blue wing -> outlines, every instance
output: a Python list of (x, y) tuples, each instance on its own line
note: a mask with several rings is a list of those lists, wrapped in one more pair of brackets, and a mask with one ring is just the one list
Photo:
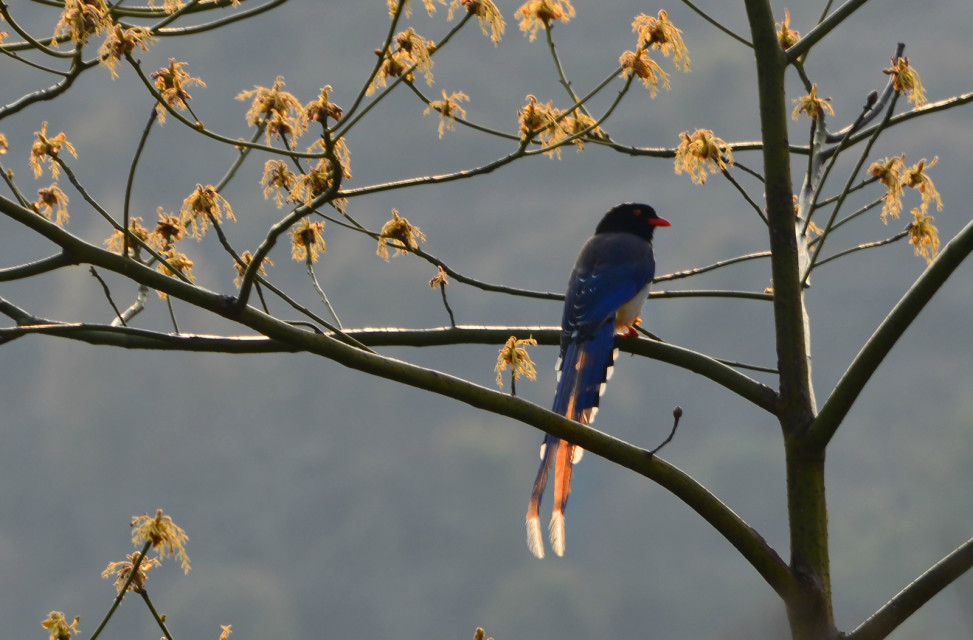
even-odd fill
[[(610, 376), (615, 354), (615, 339), (619, 308), (633, 306), (632, 318), (624, 318), (624, 324), (632, 322), (645, 297), (647, 288), (654, 275), (654, 262), (651, 244), (636, 236), (625, 233), (608, 233), (594, 235), (584, 246), (571, 275), (564, 305), (557, 387), (553, 407), (555, 412), (587, 425), (593, 421), (605, 383)], [(540, 501), (552, 466), (556, 469), (553, 511), (550, 526), (552, 547), (557, 555), (562, 555), (564, 548), (563, 512), (570, 494), (570, 483), (574, 463), (580, 456), (580, 449), (565, 441), (560, 441), (547, 435), (542, 446), (542, 461), (534, 485), (527, 516), (528, 544), (535, 556), (543, 557), (539, 520)]]

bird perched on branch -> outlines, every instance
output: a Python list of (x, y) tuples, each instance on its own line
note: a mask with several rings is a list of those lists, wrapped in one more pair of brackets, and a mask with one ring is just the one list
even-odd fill
[[(655, 272), (652, 238), (656, 227), (671, 225), (648, 205), (627, 203), (615, 207), (606, 213), (596, 228), (595, 233), (583, 246), (570, 276), (563, 310), (559, 360), (557, 365), (558, 379), (552, 411), (586, 425), (593, 421), (617, 352), (615, 343), (617, 334), (632, 336)], [(565, 549), (564, 511), (569, 496), (573, 465), (581, 459), (582, 448), (547, 434), (541, 447), (541, 463), (533, 487), (527, 513), (527, 540), (530, 551), (538, 558), (544, 558), (544, 549), (539, 518), (540, 503), (552, 466), (554, 470), (554, 501), (549, 529), (552, 549), (560, 557)]]

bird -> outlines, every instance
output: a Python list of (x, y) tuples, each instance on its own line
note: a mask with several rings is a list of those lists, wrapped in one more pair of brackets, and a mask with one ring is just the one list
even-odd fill
[[(632, 336), (655, 273), (655, 264), (652, 241), (655, 228), (670, 226), (670, 222), (658, 216), (653, 208), (645, 204), (625, 203), (611, 208), (597, 225), (594, 235), (584, 243), (570, 276), (562, 315), (559, 357), (557, 363), (557, 383), (552, 411), (586, 425), (594, 420), (600, 397), (612, 372), (618, 336)], [(526, 519), (528, 547), (535, 557), (544, 558), (544, 550), (539, 517), (540, 503), (552, 468), (554, 472), (554, 491), (552, 513), (549, 527), (551, 547), (556, 555), (563, 556), (565, 547), (564, 512), (571, 489), (573, 465), (580, 460), (583, 450), (578, 446), (547, 434), (541, 446), (541, 462), (531, 493)]]

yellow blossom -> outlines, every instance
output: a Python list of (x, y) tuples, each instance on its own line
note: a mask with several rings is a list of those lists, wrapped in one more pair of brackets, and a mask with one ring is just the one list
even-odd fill
[(569, 0), (529, 0), (515, 12), (515, 17), (520, 19), (520, 30), (529, 36), (529, 40), (533, 41), (542, 27), (549, 28), (552, 21), (557, 20), (567, 22), (575, 15), (575, 11)]
[[(305, 173), (296, 177), (293, 187), (287, 200), (294, 203), (302, 203), (308, 205), (318, 196), (333, 186), (335, 172), (332, 167), (332, 162), (327, 158), (321, 158), (317, 164)], [(335, 155), (340, 165), (341, 174), (346, 178), (351, 178), (350, 165), (350, 153), (344, 139), (339, 139), (334, 145)], [(340, 208), (344, 206), (344, 199), (335, 199), (334, 204)], [(324, 144), (320, 141), (308, 149), (310, 153), (319, 143)]]
[(898, 218), (902, 205), (902, 186), (901, 175), (905, 155), (887, 158), (880, 162), (873, 163), (867, 173), (877, 178), (886, 188), (886, 193), (882, 199), (884, 203), (881, 218), (887, 224), (889, 215), (893, 218)]
[[(163, 251), (162, 255), (172, 268), (167, 267), (166, 264), (160, 263), (156, 269), (159, 273), (170, 276), (175, 276), (174, 272), (178, 272), (187, 278), (191, 282), (195, 281), (192, 273), (192, 269), (194, 265), (193, 261), (185, 254), (176, 250), (175, 246), (170, 245), (167, 250)], [(168, 297), (166, 293), (162, 291), (157, 291), (158, 296), (164, 300)]]
[(908, 95), (909, 101), (913, 103), (915, 107), (919, 107), (926, 102), (926, 98), (921, 80), (915, 68), (910, 66), (908, 58), (896, 57), (891, 58), (892, 67), (884, 70), (884, 73), (892, 76), (893, 88), (900, 93)]
[(326, 252), (326, 244), (323, 238), (324, 221), (311, 222), (307, 217), (305, 217), (291, 229), (292, 243), (292, 256), (295, 261), (314, 263), (320, 254)]
[(284, 203), (284, 192), (290, 193), (297, 181), (297, 177), (282, 160), (268, 160), (265, 164), (264, 173), (261, 182), (264, 186), (263, 194), (266, 200), (272, 192), (275, 197), (275, 201), (278, 208), (282, 207)]
[(431, 101), (422, 114), (426, 115), (436, 110), (440, 115), (440, 121), (438, 129), (439, 137), (443, 137), (445, 129), (454, 130), (454, 122), (457, 115), (462, 118), (465, 118), (466, 114), (465, 110), (458, 104), (462, 101), (469, 101), (469, 97), (464, 92), (457, 92), (447, 95), (444, 89), (442, 90), (443, 100)]
[(448, 286), (449, 282), (447, 276), (447, 274), (441, 265), (437, 265), (437, 275), (432, 278), (429, 282), (430, 287), (434, 289), (438, 287), (441, 288)]
[(921, 195), (921, 213), (927, 213), (929, 202), (935, 202), (938, 210), (942, 211), (943, 205), (940, 195), (933, 182), (924, 171), (938, 163), (938, 155), (927, 166), (925, 158), (905, 172), (902, 178), (902, 186), (918, 189)]
[(560, 148), (556, 146), (559, 141), (566, 137), (559, 123), (558, 119), (561, 111), (551, 106), (550, 100), (546, 103), (539, 103), (534, 95), (527, 95), (527, 104), (518, 111), (521, 133), (523, 138), (535, 138), (541, 142), (542, 146), (551, 148), (546, 153), (551, 157), (560, 157)]
[(587, 114), (583, 113), (576, 109), (560, 121), (560, 126), (561, 130), (568, 139), (575, 136), (571, 141), (579, 153), (584, 149), (585, 138), (589, 137), (603, 137), (604, 133), (599, 127), (595, 126), (595, 120)]
[(641, 79), (644, 85), (650, 92), (650, 96), (654, 98), (658, 92), (658, 88), (660, 81), (666, 90), (671, 89), (668, 76), (655, 61), (650, 58), (645, 48), (640, 47), (635, 51), (625, 51), (620, 58), (619, 62), (623, 70), (621, 76), (627, 78), (633, 75)]
[(80, 622), (80, 617), (75, 617), (72, 623), (69, 624), (63, 613), (59, 611), (51, 611), (48, 615), (46, 619), (41, 622), (42, 627), (49, 630), (50, 634), (50, 640), (70, 640), (73, 633), (79, 633), (78, 625)]
[(536, 369), (525, 347), (537, 345), (537, 341), (531, 337), (527, 339), (518, 339), (512, 335), (500, 350), (495, 369), (497, 376), (496, 380), (499, 387), (503, 388), (502, 373), (509, 367), (514, 380), (520, 379), (522, 375), (531, 380), (536, 380)]
[[(163, 0), (163, 10), (166, 15), (171, 14), (183, 7), (183, 3), (182, 0)], [(149, 0), (149, 7), (155, 8), (158, 0)]]
[(124, 28), (119, 24), (114, 24), (109, 35), (99, 49), (100, 62), (110, 70), (113, 79), (118, 77), (116, 68), (120, 60), (134, 51), (136, 47), (140, 48), (144, 51), (148, 51), (147, 43), (154, 40), (148, 30), (143, 27), (135, 26)]
[[(396, 35), (395, 40), (395, 47), (385, 52), (385, 58), (367, 90), (365, 95), (370, 95), (377, 89), (386, 85), (389, 78), (396, 78), (406, 73), (406, 80), (410, 82), (414, 79), (414, 70), (424, 73), (428, 85), (433, 85), (433, 76), (432, 69), (434, 65), (431, 55), (436, 49), (435, 44), (416, 33), (412, 27)], [(375, 52), (381, 55), (381, 50)]]
[(55, 27), (52, 43), (55, 47), (62, 36), (67, 35), (69, 40), (77, 44), (86, 44), (90, 35), (104, 33), (113, 25), (106, 0), (65, 0), (59, 21)]
[(632, 25), (634, 30), (639, 36), (639, 49), (655, 48), (667, 57), (671, 55), (677, 68), (685, 72), (690, 70), (690, 60), (687, 48), (682, 38), (682, 32), (671, 23), (668, 19), (666, 11), (660, 10), (656, 18), (643, 14), (636, 17)]
[(159, 219), (149, 239), (149, 243), (158, 249), (163, 250), (168, 248), (176, 242), (182, 239), (187, 232), (184, 222), (178, 217), (164, 212), (162, 207), (157, 207), (157, 214)]
[(185, 550), (185, 544), (189, 539), (184, 530), (174, 523), (170, 516), (165, 515), (160, 508), (154, 517), (147, 514), (135, 517), (131, 524), (133, 528), (132, 539), (134, 544), (138, 547), (147, 542), (157, 551), (159, 560), (169, 556), (179, 557), (183, 571), (187, 574), (190, 568), (188, 556)]
[[(163, 0), (163, 12), (168, 15), (173, 13), (183, 8), (184, 4), (183, 0)], [(205, 4), (209, 3), (214, 4), (221, 0), (202, 0), (199, 4)], [(158, 0), (149, 0), (149, 7), (154, 8), (157, 6)], [(240, 0), (231, 0), (231, 5), (235, 6), (239, 5)]]
[(241, 92), (236, 96), (237, 100), (246, 100), (253, 97), (251, 105), (246, 115), (247, 122), (252, 126), (263, 123), (266, 128), (266, 140), (269, 145), (273, 135), (279, 139), (289, 136), (293, 138), (299, 137), (306, 129), (306, 124), (303, 107), (294, 95), (281, 89), (285, 84), (282, 76), (278, 76), (272, 88), (255, 85), (254, 89)]
[(3, 155), (7, 153), (9, 149), (9, 145), (7, 140), (5, 136), (0, 132), (0, 155)]
[[(187, 63), (174, 61), (171, 57), (168, 66), (152, 73), (151, 77), (155, 79), (155, 86), (164, 101), (172, 107), (183, 111), (187, 109), (186, 101), (192, 99), (186, 87), (195, 86), (206, 87), (205, 83), (200, 79), (189, 75), (184, 68)], [(160, 124), (164, 124), (166, 112), (165, 108), (160, 103), (156, 108), (156, 113)]]
[(687, 131), (680, 134), (682, 141), (676, 150), (675, 173), (680, 175), (684, 170), (689, 174), (693, 182), (699, 184), (705, 183), (708, 168), (710, 172), (723, 171), (733, 163), (732, 151), (725, 141), (713, 135), (711, 130), (699, 129), (690, 135)]
[(228, 640), (228, 638), (232, 632), (232, 625), (221, 625), (221, 634), (218, 640)]
[[(103, 578), (108, 579), (114, 576), (116, 592), (120, 593), (132, 574), (132, 570), (136, 560), (141, 552), (133, 552), (127, 556), (127, 560), (123, 561), (110, 562), (101, 574)], [(144, 589), (148, 571), (162, 563), (156, 558), (150, 558), (144, 557), (140, 563), (137, 570), (128, 587), (129, 591), (139, 592)]]
[[(433, 16), (435, 13), (435, 2), (440, 2), (438, 3), (445, 6), (445, 0), (422, 0), (429, 16)], [(394, 17), (399, 8), (399, 0), (387, 0), (387, 3), (390, 17)], [(411, 11), (410, 0), (401, 0), (403, 5), (402, 10), (406, 18), (411, 16)]]
[(195, 189), (184, 201), (180, 211), (180, 218), (183, 224), (191, 225), (193, 237), (200, 241), (207, 230), (210, 222), (220, 223), (224, 209), (228, 218), (235, 221), (235, 217), (229, 204), (215, 189), (212, 185), (204, 186), (197, 184)]
[(32, 145), (29, 164), (33, 169), (35, 178), (39, 178), (43, 173), (42, 162), (47, 162), (52, 178), (57, 179), (59, 172), (59, 167), (55, 159), (62, 148), (66, 148), (76, 159), (77, 153), (74, 147), (66, 138), (62, 131), (53, 138), (48, 138), (46, 134), (47, 121), (42, 124), (41, 130), (35, 133), (38, 139)]
[(797, 120), (801, 112), (806, 113), (811, 120), (817, 120), (821, 118), (825, 111), (834, 116), (834, 111), (829, 103), (832, 98), (818, 98), (817, 93), (817, 85), (813, 84), (809, 94), (801, 97), (794, 100), (795, 107), (792, 116), (792, 120)]
[(343, 111), (339, 106), (331, 102), (329, 98), (332, 88), (329, 84), (321, 89), (319, 98), (307, 104), (304, 109), (304, 116), (305, 122), (318, 122), (327, 127), (327, 118), (331, 118), (337, 122), (341, 118)]
[(69, 215), (67, 210), (68, 196), (60, 189), (55, 182), (46, 188), (42, 188), (38, 190), (38, 200), (30, 205), (33, 210), (48, 220), (52, 220), (52, 215), (56, 225), (63, 227), (69, 221)]
[(910, 237), (910, 243), (914, 245), (915, 253), (916, 257), (921, 255), (926, 259), (927, 263), (931, 263), (938, 253), (940, 243), (937, 229), (932, 223), (934, 217), (925, 215), (918, 209), (911, 209), (915, 219), (909, 226), (908, 230)]
[(799, 41), (800, 37), (800, 32), (789, 29), (790, 18), (789, 11), (785, 8), (785, 17), (783, 22), (779, 23), (775, 23), (777, 30), (777, 37), (782, 49), (787, 50)]
[(455, 9), (461, 6), (465, 8), (467, 12), (474, 15), (478, 18), (483, 34), (489, 36), (496, 46), (499, 42), (505, 30), (505, 22), (499, 10), (491, 0), (453, 0), (446, 19), (452, 20)]
[[(152, 245), (148, 229), (143, 226), (141, 217), (131, 217), (129, 223), (129, 231), (131, 235), (148, 244)], [(111, 237), (107, 238), (104, 242), (109, 251), (120, 254), (124, 245), (124, 232), (120, 229), (116, 229)]]
[(396, 209), (392, 209), (393, 217), (382, 226), (378, 241), (377, 254), (388, 262), (390, 257), (388, 249), (390, 245), (395, 248), (394, 255), (405, 254), (411, 249), (418, 249), (418, 241), (425, 241), (426, 237), (419, 227), (413, 225), (405, 218), (399, 215)]
[[(234, 283), (236, 287), (240, 287), (245, 273), (253, 258), (252, 253), (247, 249), (240, 257), (242, 261), (242, 265), (240, 262), (234, 262), (234, 266), (237, 273)], [(267, 275), (265, 265), (273, 266), (273, 262), (268, 258), (264, 258), (258, 269), (258, 273), (263, 276)]]

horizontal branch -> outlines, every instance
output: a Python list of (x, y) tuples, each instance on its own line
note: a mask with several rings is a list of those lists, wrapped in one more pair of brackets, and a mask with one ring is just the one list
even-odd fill
[[(973, 101), (973, 92), (968, 92), (960, 95), (934, 102), (928, 102), (919, 107), (895, 115), (888, 119), (887, 124), (883, 124), (885, 129), (904, 123), (912, 119), (967, 104)], [(861, 130), (849, 137), (847, 147), (869, 138), (876, 128), (883, 125), (876, 124)]]
[[(92, 344), (113, 346), (132, 349), (173, 350), (235, 354), (299, 352), (293, 345), (261, 336), (225, 336), (190, 334), (170, 334), (134, 328), (84, 323), (57, 323), (42, 318), (32, 324), (30, 315), (18, 309), (18, 315), (11, 315), (18, 323), (18, 327), (0, 328), (0, 336), (7, 341), (28, 334), (43, 334), (76, 340)], [(344, 330), (343, 334), (368, 347), (402, 346), (421, 347), (467, 344), (501, 344), (512, 335), (522, 338), (533, 337), (540, 345), (557, 346), (560, 338), (560, 329), (555, 327), (529, 326), (458, 326), (426, 329), (374, 328)], [(689, 349), (646, 339), (618, 341), (621, 351), (647, 357), (692, 371), (706, 377), (769, 412), (775, 411), (776, 394), (771, 388), (714, 359)], [(16, 308), (0, 298), (0, 311)]]
[(970, 539), (942, 559), (897, 594), (851, 633), (844, 637), (848, 640), (880, 640), (887, 637), (891, 632), (937, 594), (973, 567), (973, 539)]
[[(136, 282), (238, 323), (291, 349), (312, 353), (332, 360), (347, 367), (461, 401), (474, 407), (509, 417), (559, 438), (573, 442), (593, 453), (650, 478), (674, 494), (703, 517), (735, 547), (782, 598), (791, 601), (797, 592), (796, 579), (775, 550), (752, 528), (717, 498), (685, 473), (640, 448), (564, 417), (521, 398), (504, 394), (451, 375), (349, 346), (326, 334), (310, 332), (273, 317), (249, 305), (241, 308), (234, 299), (173, 278), (89, 243), (0, 195), (0, 212), (32, 229), (57, 244), (75, 259), (125, 276)], [(673, 350), (667, 344), (655, 348)], [(649, 341), (633, 340), (637, 344)]]

